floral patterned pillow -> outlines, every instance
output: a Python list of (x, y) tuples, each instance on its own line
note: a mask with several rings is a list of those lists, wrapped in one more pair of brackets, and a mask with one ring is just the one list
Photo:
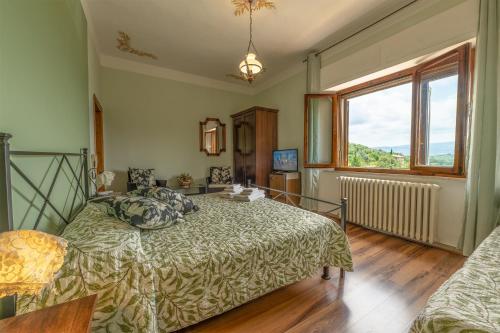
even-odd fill
[(231, 167), (211, 167), (210, 170), (210, 175), (211, 183), (216, 184), (232, 184)]
[(111, 217), (113, 216), (125, 222), (142, 229), (158, 229), (171, 226), (182, 220), (183, 215), (167, 203), (161, 202), (151, 198), (146, 198), (139, 196), (115, 196), (113, 197), (105, 197), (93, 201), (93, 203), (97, 203), (101, 205)]
[(134, 196), (141, 196), (155, 199), (159, 201), (167, 203), (179, 212), (184, 215), (193, 212), (198, 211), (199, 207), (194, 204), (193, 201), (183, 194), (175, 191), (171, 189), (163, 187), (150, 187), (146, 188), (138, 189), (127, 194)]
[(154, 169), (145, 169), (133, 168), (129, 168), (129, 172), (130, 178), (131, 183), (136, 184), (138, 188), (140, 187), (144, 187), (155, 186), (156, 182), (154, 173)]

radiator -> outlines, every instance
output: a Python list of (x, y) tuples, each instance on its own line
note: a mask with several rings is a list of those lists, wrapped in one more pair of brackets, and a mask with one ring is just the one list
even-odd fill
[(438, 193), (440, 186), (433, 184), (426, 184), (385, 180), (342, 176), (338, 178), (340, 182), (341, 195), (348, 199), (347, 221), (364, 226), (368, 228), (429, 244), (433, 243), (435, 236), (435, 229), (438, 210)]

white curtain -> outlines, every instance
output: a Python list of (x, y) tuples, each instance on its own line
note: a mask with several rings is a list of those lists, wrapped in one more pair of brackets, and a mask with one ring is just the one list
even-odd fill
[[(308, 130), (310, 139), (308, 148), (309, 154), (309, 162), (312, 163), (318, 162), (318, 151), (319, 145), (317, 133), (319, 129), (319, 119), (318, 110), (314, 110), (318, 106), (313, 104), (309, 109), (308, 122), (309, 126)], [(321, 66), (320, 61), (320, 57), (312, 53), (307, 57), (307, 93), (318, 93), (320, 90), (320, 72)], [(319, 171), (318, 169), (307, 168), (304, 172), (304, 195), (316, 198), (318, 197)], [(304, 199), (301, 203), (305, 208), (312, 210), (317, 210), (318, 206), (316, 201)]]
[(464, 255), (469, 255), (494, 228), (499, 223), (500, 191), (500, 110), (499, 100), (500, 90), (499, 78), (500, 16), (500, 7), (497, 0), (480, 0), (479, 23), (477, 41), (473, 114), (471, 126), (471, 133), (469, 150), (466, 201), (466, 218), (462, 235), (462, 247)]

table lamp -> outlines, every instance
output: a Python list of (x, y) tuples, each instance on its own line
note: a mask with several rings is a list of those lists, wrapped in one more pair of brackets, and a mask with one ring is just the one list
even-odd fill
[(29, 230), (18, 230), (0, 233), (0, 298), (13, 295), (36, 295), (40, 293), (43, 287), (52, 282), (55, 274), (63, 264), (66, 252), (67, 242), (62, 238), (44, 233), (39, 231)]

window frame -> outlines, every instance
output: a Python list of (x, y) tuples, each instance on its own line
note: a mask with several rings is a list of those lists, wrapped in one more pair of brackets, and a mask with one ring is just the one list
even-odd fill
[[(332, 154), (333, 164), (326, 166), (340, 171), (399, 174), (424, 175), (429, 176), (466, 177), (465, 164), (465, 156), (471, 89), (471, 81), (474, 57), (474, 50), (466, 43), (431, 60), (408, 69), (400, 71), (344, 89), (328, 96), (334, 96), (338, 106), (332, 108), (333, 116), (333, 127), (332, 131), (334, 135), (332, 147), (336, 151)], [(354, 167), (348, 166), (348, 112), (343, 104), (346, 97), (369, 90), (375, 91), (390, 87), (394, 82), (398, 82), (407, 77), (412, 83), (412, 103), (410, 157), (410, 169), (395, 169), (360, 167)], [(421, 142), (422, 134), (424, 129), (421, 125), (422, 118), (422, 111), (420, 105), (422, 73), (438, 73), (446, 67), (458, 64), (457, 110), (456, 115), (454, 163), (453, 167), (432, 166), (422, 165), (418, 163), (418, 142)], [(307, 143), (307, 114), (308, 97), (305, 101), (305, 143)], [(321, 167), (314, 164), (304, 163), (304, 168)], [(305, 157), (304, 161), (307, 162), (307, 145), (305, 145)]]

